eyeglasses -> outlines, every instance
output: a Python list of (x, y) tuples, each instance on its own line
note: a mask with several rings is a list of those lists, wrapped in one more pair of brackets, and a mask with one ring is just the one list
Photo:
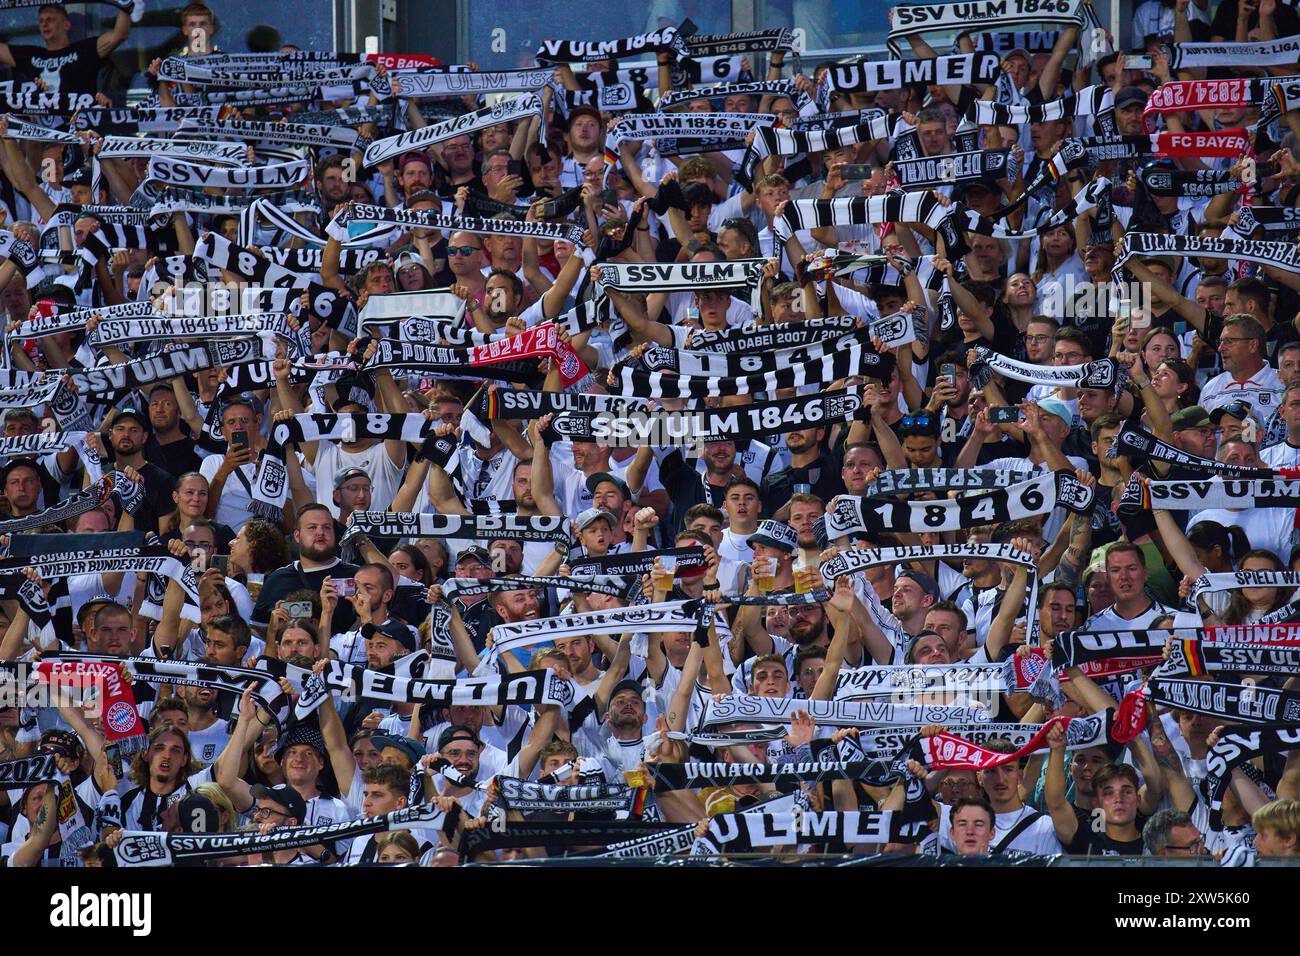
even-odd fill
[(1054, 336), (1049, 334), (1042, 335), (1025, 335), (1025, 341), (1029, 343), (1040, 343), (1050, 341), (1054, 339)]
[(1239, 337), (1234, 337), (1220, 336), (1219, 340), (1220, 344), (1226, 343), (1243, 342), (1250, 342), (1255, 340), (1251, 338)]
[(286, 818), (291, 815), (286, 812), (277, 810), (270, 807), (258, 807), (252, 813), (253, 819), (260, 819), (272, 814)]
[(215, 550), (215, 543), (186, 540), (182, 543), (187, 547), (192, 549), (197, 548), (206, 551), (211, 551)]
[(1193, 853), (1199, 853), (1204, 851), (1205, 845), (1204, 837), (1198, 837), (1197, 839), (1187, 844), (1167, 844), (1166, 849), (1170, 851)]

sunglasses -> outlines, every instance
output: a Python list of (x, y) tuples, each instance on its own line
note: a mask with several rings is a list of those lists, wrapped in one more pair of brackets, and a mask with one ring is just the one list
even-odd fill
[(481, 247), (471, 246), (449, 246), (447, 248), (447, 252), (449, 256), (470, 256), (479, 251)]

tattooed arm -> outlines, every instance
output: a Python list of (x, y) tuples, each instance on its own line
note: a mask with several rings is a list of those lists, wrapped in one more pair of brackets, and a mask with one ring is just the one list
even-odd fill
[(56, 788), (55, 784), (45, 784), (45, 793), (28, 837), (17, 849), (10, 861), (12, 867), (33, 867), (38, 865), (52, 838), (58, 823)]

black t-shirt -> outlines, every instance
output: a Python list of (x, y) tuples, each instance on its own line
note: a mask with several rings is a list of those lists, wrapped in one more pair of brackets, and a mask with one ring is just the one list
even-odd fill
[(22, 45), (10, 45), (9, 49), (15, 64), (14, 77), (21, 82), (30, 82), (41, 78), (46, 84), (48, 92), (56, 90), (61, 93), (95, 94), (98, 89), (98, 75), (104, 62), (97, 50), (98, 37), (89, 37), (73, 43), (59, 51), (49, 51), (42, 46)]
[[(1074, 838), (1065, 847), (1066, 853), (1072, 855), (1093, 855), (1138, 856), (1143, 855), (1144, 843), (1140, 836), (1133, 841), (1117, 841), (1111, 838), (1104, 832), (1095, 832), (1092, 827), (1092, 811), (1084, 809), (1072, 804), (1078, 823)], [(1134, 824), (1140, 834), (1148, 818), (1140, 812), (1136, 816)]]
[(176, 484), (176, 479), (173, 474), (150, 462), (146, 461), (139, 470), (145, 482), (145, 499), (135, 516), (136, 529), (157, 532), (160, 516), (173, 510), (175, 506), (171, 496)]
[(196, 450), (195, 439), (183, 436), (180, 440), (161, 445), (152, 434), (145, 444), (144, 453), (146, 460), (154, 462), (164, 470), (177, 477), (192, 472), (198, 472), (201, 460)]
[[(269, 622), (269, 617), (277, 602), (283, 599), (292, 592), (305, 589), (318, 594), (325, 578), (353, 578), (358, 566), (341, 562), (324, 569), (304, 570), (300, 562), (296, 561), (290, 565), (280, 568), (266, 576), (253, 613), (253, 625), (264, 629)], [(343, 633), (353, 628), (356, 620), (355, 611), (350, 601), (340, 597), (335, 608), (331, 622), (333, 633)]]

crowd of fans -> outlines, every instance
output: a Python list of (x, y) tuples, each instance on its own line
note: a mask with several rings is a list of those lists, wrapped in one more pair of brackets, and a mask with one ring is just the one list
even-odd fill
[[(1300, 99), (1175, 111), (1146, 109), (1179, 82), (1243, 78), (1260, 91), (1295, 66), (1175, 67), (1179, 44), (1271, 42), (1300, 33), (1294, 8), (1274, 0), (1150, 0), (1136, 9), (1129, 53), (1086, 50), (1080, 26), (1056, 24), (1032, 53), (1015, 34), (961, 34), (950, 52), (909, 34), (912, 59), (999, 50), (995, 81), (852, 90), (785, 46), (736, 56), (726, 84), (691, 75), (665, 44), (641, 86), (615, 60), (549, 61), (538, 114), (445, 137), (368, 166), (366, 145), (482, 110), (478, 96), (399, 98), (403, 70), (378, 57), (365, 81), (245, 102), (167, 64), (224, 53), (216, 12), (196, 2), (181, 14), (188, 45), (150, 67), (157, 100), (117, 111), (96, 90), (98, 68), (132, 28), (124, 10), (108, 34), (73, 41), (60, 4), (37, 10), (43, 47), (0, 46), (15, 89), (93, 99), (73, 109), (8, 107), (0, 149), (4, 349), (0, 660), (11, 689), (53, 660), (120, 662), (141, 727), (133, 745), (111, 733), (104, 700), (0, 708), (0, 763), (53, 753), (49, 778), (0, 790), (0, 861), (7, 866), (115, 866), (133, 833), (268, 833), (362, 820), (425, 804), (446, 816), (336, 841), (210, 856), (209, 865), (446, 864), (595, 853), (629, 839), (695, 826), (670, 852), (728, 850), (718, 819), (749, 813), (907, 812), (922, 831), (866, 843), (806, 834), (753, 852), (1204, 856), (1231, 863), (1300, 855), (1300, 747), (1233, 764), (1216, 802), (1212, 751), (1234, 722), (1142, 695), (1162, 649), (1095, 672), (1059, 656), (1071, 633), (1170, 632), (1260, 623), (1286, 648), (1296, 585), (1200, 589), (1206, 574), (1300, 571), (1300, 428), (1300, 270), (1228, 255), (1128, 254), (1130, 233), (1294, 246), (1300, 216), (1252, 225), (1251, 206), (1297, 210)], [(1028, 753), (1006, 735), (981, 742), (987, 753), (1018, 755), (977, 769), (942, 768), (932, 756), (946, 721), (906, 720), (889, 774), (659, 786), (665, 768), (695, 762), (782, 768), (855, 759), (879, 726), (806, 717), (812, 704), (855, 700), (842, 679), (879, 667), (968, 668), (1015, 659), (1048, 667), (1057, 695), (1019, 686), (988, 695), (985, 720), (1047, 730)], [(185, 140), (175, 124), (147, 125), (146, 111), (222, 103), (220, 118), (359, 131), (355, 149), (283, 143), (231, 126), (252, 167), (308, 159), (310, 176), (281, 190), (209, 186), (159, 214), (157, 203), (184, 193), (149, 154), (122, 155), (121, 139)], [(625, 396), (615, 416), (720, 411), (834, 395), (854, 397), (848, 412), (680, 442), (633, 444), (570, 430), (581, 396)], [(997, 495), (1046, 473), (1070, 475), (1093, 504), (946, 526), (834, 531), (837, 506), (861, 497), (864, 510)], [(333, 663), (396, 677), (455, 681), (547, 671), (568, 703), (422, 704), (330, 689), (309, 709), (303, 674), (327, 675)], [(1002, 174), (908, 186), (995, 229), (959, 221), (955, 241), (933, 222), (789, 218), (800, 202), (905, 196), (903, 163), (1004, 150), (1013, 162)], [(694, 629), (564, 634), (497, 653), (504, 627), (674, 602), (713, 608)], [(1146, 151), (1054, 168), (1081, 137), (1243, 130), (1264, 151), (1217, 158)], [(650, 113), (694, 82), (717, 96), (679, 97), (670, 114), (763, 114), (737, 143), (616, 137), (625, 115)], [(275, 307), (253, 306), (243, 338), (216, 322), (210, 337), (182, 331), (183, 315), (215, 315), (213, 289), (277, 284), (278, 269), (294, 273)], [(1161, 481), (1225, 485), (1275, 478), (1282, 501), (1183, 511), (1155, 494)], [(603, 268), (755, 261), (749, 282), (615, 286)], [(827, 114), (877, 112), (886, 133), (795, 154), (755, 147), (774, 130), (844, 130)], [(627, 794), (626, 809), (511, 809), (507, 779)], [(146, 678), (148, 661), (267, 671), (289, 700), (288, 719), (253, 683)], [(1135, 734), (1076, 748), (1066, 719), (1112, 711), (1137, 694), (1146, 724)], [(677, 362), (726, 383), (803, 364), (807, 377), (674, 398)], [(705, 712), (729, 697), (791, 700), (788, 719), (703, 726)], [(350, 216), (373, 206), (461, 220), (467, 229), (392, 224), (369, 239)], [(411, 342), (447, 346), (461, 373), (403, 368), (383, 351)], [(560, 534), (474, 537), (417, 516), (558, 526)], [(968, 476), (970, 490), (888, 491), (876, 483), (905, 471)], [(1290, 694), (1300, 672), (1244, 668), (1208, 677)], [(347, 326), (385, 301), (452, 302), (454, 317), (387, 313)], [(844, 552), (910, 547), (914, 556), (831, 574)], [(668, 555), (589, 592), (584, 577), (646, 551)], [(159, 572), (93, 564), (99, 553), (171, 556)], [(1030, 111), (1027, 122), (970, 123), (980, 99)], [(1112, 129), (1087, 112), (1031, 112), (1094, 90)], [(941, 555), (937, 545), (1009, 545), (1023, 560)], [(1157, 189), (1153, 173), (1196, 173), (1225, 190)], [(791, 344), (712, 349), (766, 328), (792, 331)], [(556, 397), (528, 418), (504, 414), (508, 392)], [(840, 353), (880, 359), (828, 378), (814, 358)], [(841, 339), (798, 335), (801, 324), (848, 315)], [(283, 459), (282, 507), (265, 511), (266, 471)], [(84, 388), (94, 369), (132, 369), (121, 389)], [(255, 197), (282, 207), (295, 228), (241, 212)], [(149, 337), (132, 334), (131, 302), (165, 317)], [(931, 685), (894, 703), (967, 704)], [(1123, 442), (1131, 432), (1186, 455), (1182, 462)], [(211, 358), (190, 369), (165, 364), (199, 344)], [(518, 345), (550, 323), (547, 355)], [(635, 95), (613, 110), (603, 94), (627, 82)], [(1102, 384), (1053, 368), (1113, 370)], [(894, 346), (885, 320), (901, 316), (908, 335)], [(545, 836), (493, 839), (527, 823)], [(469, 587), (521, 575), (552, 581)]]

